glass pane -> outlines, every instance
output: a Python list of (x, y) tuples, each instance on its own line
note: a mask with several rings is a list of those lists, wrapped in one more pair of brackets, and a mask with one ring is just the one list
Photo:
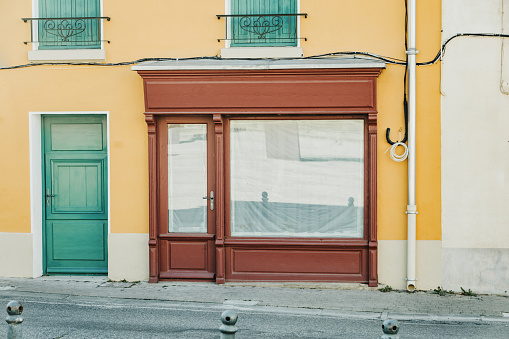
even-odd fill
[(168, 124), (168, 232), (207, 232), (207, 200), (203, 199), (207, 194), (207, 124)]
[(356, 237), (363, 237), (364, 171), (364, 120), (303, 120), (299, 121), (265, 120), (250, 121), (246, 120), (232, 120), (230, 129), (231, 191), (231, 236)]

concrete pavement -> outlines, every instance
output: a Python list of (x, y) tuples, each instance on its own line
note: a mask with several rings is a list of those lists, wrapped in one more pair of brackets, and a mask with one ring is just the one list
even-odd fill
[(156, 284), (150, 284), (146, 282), (110, 282), (106, 277), (90, 276), (53, 276), (30, 279), (24, 278), (0, 278), (0, 298), (6, 306), (11, 296), (43, 294), (112, 298), (168, 301), (188, 304), (195, 303), (218, 307), (267, 312), (282, 312), (373, 319), (395, 318), (401, 320), (445, 321), (450, 322), (509, 322), (509, 296), (487, 295), (467, 296), (456, 294), (448, 294), (441, 296), (431, 291), (419, 291), (412, 293), (401, 291), (382, 292), (377, 289), (358, 284), (283, 283), (228, 283), (224, 285), (217, 285), (213, 283), (193, 282), (160, 282)]

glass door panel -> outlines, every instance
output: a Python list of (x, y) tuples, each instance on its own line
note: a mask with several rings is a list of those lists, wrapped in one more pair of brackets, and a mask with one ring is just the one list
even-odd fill
[(207, 190), (207, 124), (168, 124), (168, 221), (168, 232), (191, 233), (207, 233), (207, 210), (210, 194)]
[(291, 237), (319, 237), (362, 238), (364, 234), (363, 212), (364, 208), (364, 120), (230, 120), (230, 219), (232, 236)]

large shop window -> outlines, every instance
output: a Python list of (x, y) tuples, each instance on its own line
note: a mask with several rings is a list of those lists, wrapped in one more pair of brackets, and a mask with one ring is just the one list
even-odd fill
[(364, 230), (363, 216), (364, 202), (364, 120), (232, 120), (230, 124), (230, 220), (232, 236), (276, 237), (317, 237), (362, 238)]

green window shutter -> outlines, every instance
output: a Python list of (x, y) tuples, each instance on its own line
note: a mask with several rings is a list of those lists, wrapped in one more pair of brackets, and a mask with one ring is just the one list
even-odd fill
[(232, 17), (231, 34), (232, 39), (231, 46), (297, 46), (297, 16), (266, 16), (266, 14), (297, 14), (297, 0), (232, 0), (232, 15), (249, 15), (244, 17)]
[(101, 42), (101, 23), (100, 19), (74, 19), (82, 17), (100, 17), (100, 0), (39, 0), (39, 18), (64, 18), (66, 19), (44, 20), (39, 20), (39, 49), (67, 49), (100, 48)]

